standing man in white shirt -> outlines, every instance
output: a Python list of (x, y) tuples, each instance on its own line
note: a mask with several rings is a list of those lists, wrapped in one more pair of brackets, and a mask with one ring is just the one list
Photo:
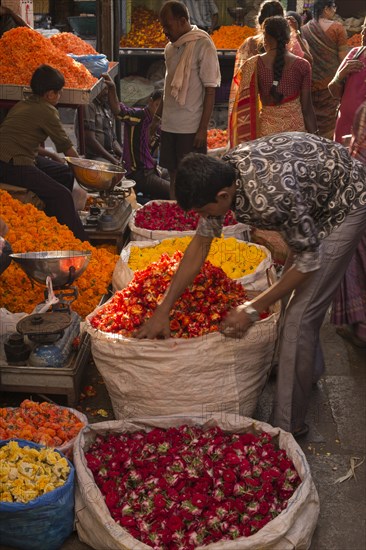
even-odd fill
[(163, 98), (154, 117), (155, 126), (161, 120), (161, 134), (160, 165), (169, 171), (170, 179), (170, 198), (175, 198), (174, 188), (176, 171), (180, 160), (187, 154), (193, 151), (207, 154), (207, 131), (215, 100), (215, 88), (219, 87), (221, 80), (219, 63), (216, 48), (209, 35), (190, 23), (188, 10), (182, 2), (172, 0), (165, 3), (160, 11), (160, 18), (164, 32), (169, 40), (164, 52), (166, 65), (164, 92)]
[(218, 22), (218, 9), (214, 1), (215, 0), (182, 0), (186, 6), (189, 12), (191, 24), (195, 25), (199, 28), (206, 31), (210, 34), (214, 31), (217, 26)]

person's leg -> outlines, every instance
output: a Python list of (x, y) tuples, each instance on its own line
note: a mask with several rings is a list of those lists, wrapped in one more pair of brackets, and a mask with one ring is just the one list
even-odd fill
[(46, 157), (38, 156), (36, 162), (36, 167), (46, 174), (51, 178), (65, 187), (71, 191), (73, 190), (74, 181), (74, 177), (72, 169), (66, 164), (62, 163), (56, 162)]
[(1, 162), (0, 165), (0, 172), (3, 182), (18, 186), (24, 187), (34, 192), (45, 204), (45, 211), (48, 216), (55, 216), (60, 224), (67, 225), (77, 238), (83, 241), (88, 240), (80, 219), (75, 210), (73, 199), (71, 191), (64, 186), (53, 179), (34, 165), (19, 166)]
[(152, 199), (168, 200), (170, 197), (170, 181), (166, 180), (162, 178), (153, 170), (149, 170), (147, 174), (145, 174), (143, 186), (143, 193), (146, 193), (151, 196)]
[(274, 404), (273, 423), (288, 431), (295, 432), (303, 427), (311, 392), (312, 382), (319, 376), (322, 366), (322, 358), (319, 337), (319, 333), (326, 311), (341, 280), (362, 233), (366, 226), (366, 207), (351, 212), (341, 226), (332, 232), (322, 243), (323, 258), (321, 267), (300, 287), (293, 294), (286, 309), (284, 323), (280, 337), (280, 345), (276, 395)]

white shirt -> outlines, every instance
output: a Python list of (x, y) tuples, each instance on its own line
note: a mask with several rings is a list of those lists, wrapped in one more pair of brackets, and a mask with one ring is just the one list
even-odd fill
[(194, 48), (188, 92), (185, 105), (180, 106), (176, 100), (171, 94), (171, 83), (176, 69), (186, 45), (185, 44), (178, 48), (174, 48), (173, 54), (169, 56), (169, 60), (166, 59), (166, 70), (164, 92), (164, 103), (161, 128), (163, 131), (182, 134), (191, 133), (196, 133), (198, 129), (203, 109), (203, 101), (206, 87), (217, 87), (221, 84), (217, 81), (218, 67), (219, 63), (216, 49), (211, 40), (207, 36), (207, 39), (203, 38), (197, 41)]

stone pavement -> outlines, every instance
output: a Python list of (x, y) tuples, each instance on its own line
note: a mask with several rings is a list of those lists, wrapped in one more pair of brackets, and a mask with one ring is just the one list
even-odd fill
[[(326, 363), (326, 372), (313, 391), (308, 417), (310, 428), (309, 434), (299, 442), (307, 457), (320, 498), (320, 516), (310, 550), (366, 550), (366, 461), (356, 470), (355, 477), (342, 483), (334, 483), (338, 478), (346, 474), (350, 467), (351, 458), (363, 459), (366, 455), (366, 350), (357, 349), (337, 335), (333, 326), (325, 321), (322, 331), (322, 340)], [(79, 403), (91, 423), (106, 420), (95, 413), (100, 408), (107, 410), (109, 419), (113, 419), (113, 410), (104, 384), (92, 360), (81, 386), (91, 385), (98, 391), (94, 397), (87, 397)], [(269, 381), (262, 394), (254, 417), (268, 422), (274, 386), (274, 381)], [(61, 550), (86, 550), (90, 547), (80, 542), (75, 532), (63, 545)], [(15, 405), (28, 395), (1, 393), (0, 400), (1, 404)], [(65, 404), (63, 397), (49, 396), (59, 404)], [(8, 548), (0, 545), (0, 550), (8, 550)]]

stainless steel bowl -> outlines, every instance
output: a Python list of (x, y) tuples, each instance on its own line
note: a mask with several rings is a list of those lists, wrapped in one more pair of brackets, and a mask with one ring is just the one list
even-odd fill
[(91, 251), (47, 251), (43, 252), (34, 252), (10, 254), (10, 256), (23, 270), (31, 279), (42, 285), (46, 285), (46, 281), (47, 275), (51, 277), (53, 288), (60, 288), (72, 284), (85, 270), (90, 260), (91, 255)]
[(74, 172), (74, 175), (80, 186), (89, 191), (111, 191), (122, 179), (126, 171), (122, 166), (117, 166), (106, 162), (70, 157), (66, 157), (67, 162)]

